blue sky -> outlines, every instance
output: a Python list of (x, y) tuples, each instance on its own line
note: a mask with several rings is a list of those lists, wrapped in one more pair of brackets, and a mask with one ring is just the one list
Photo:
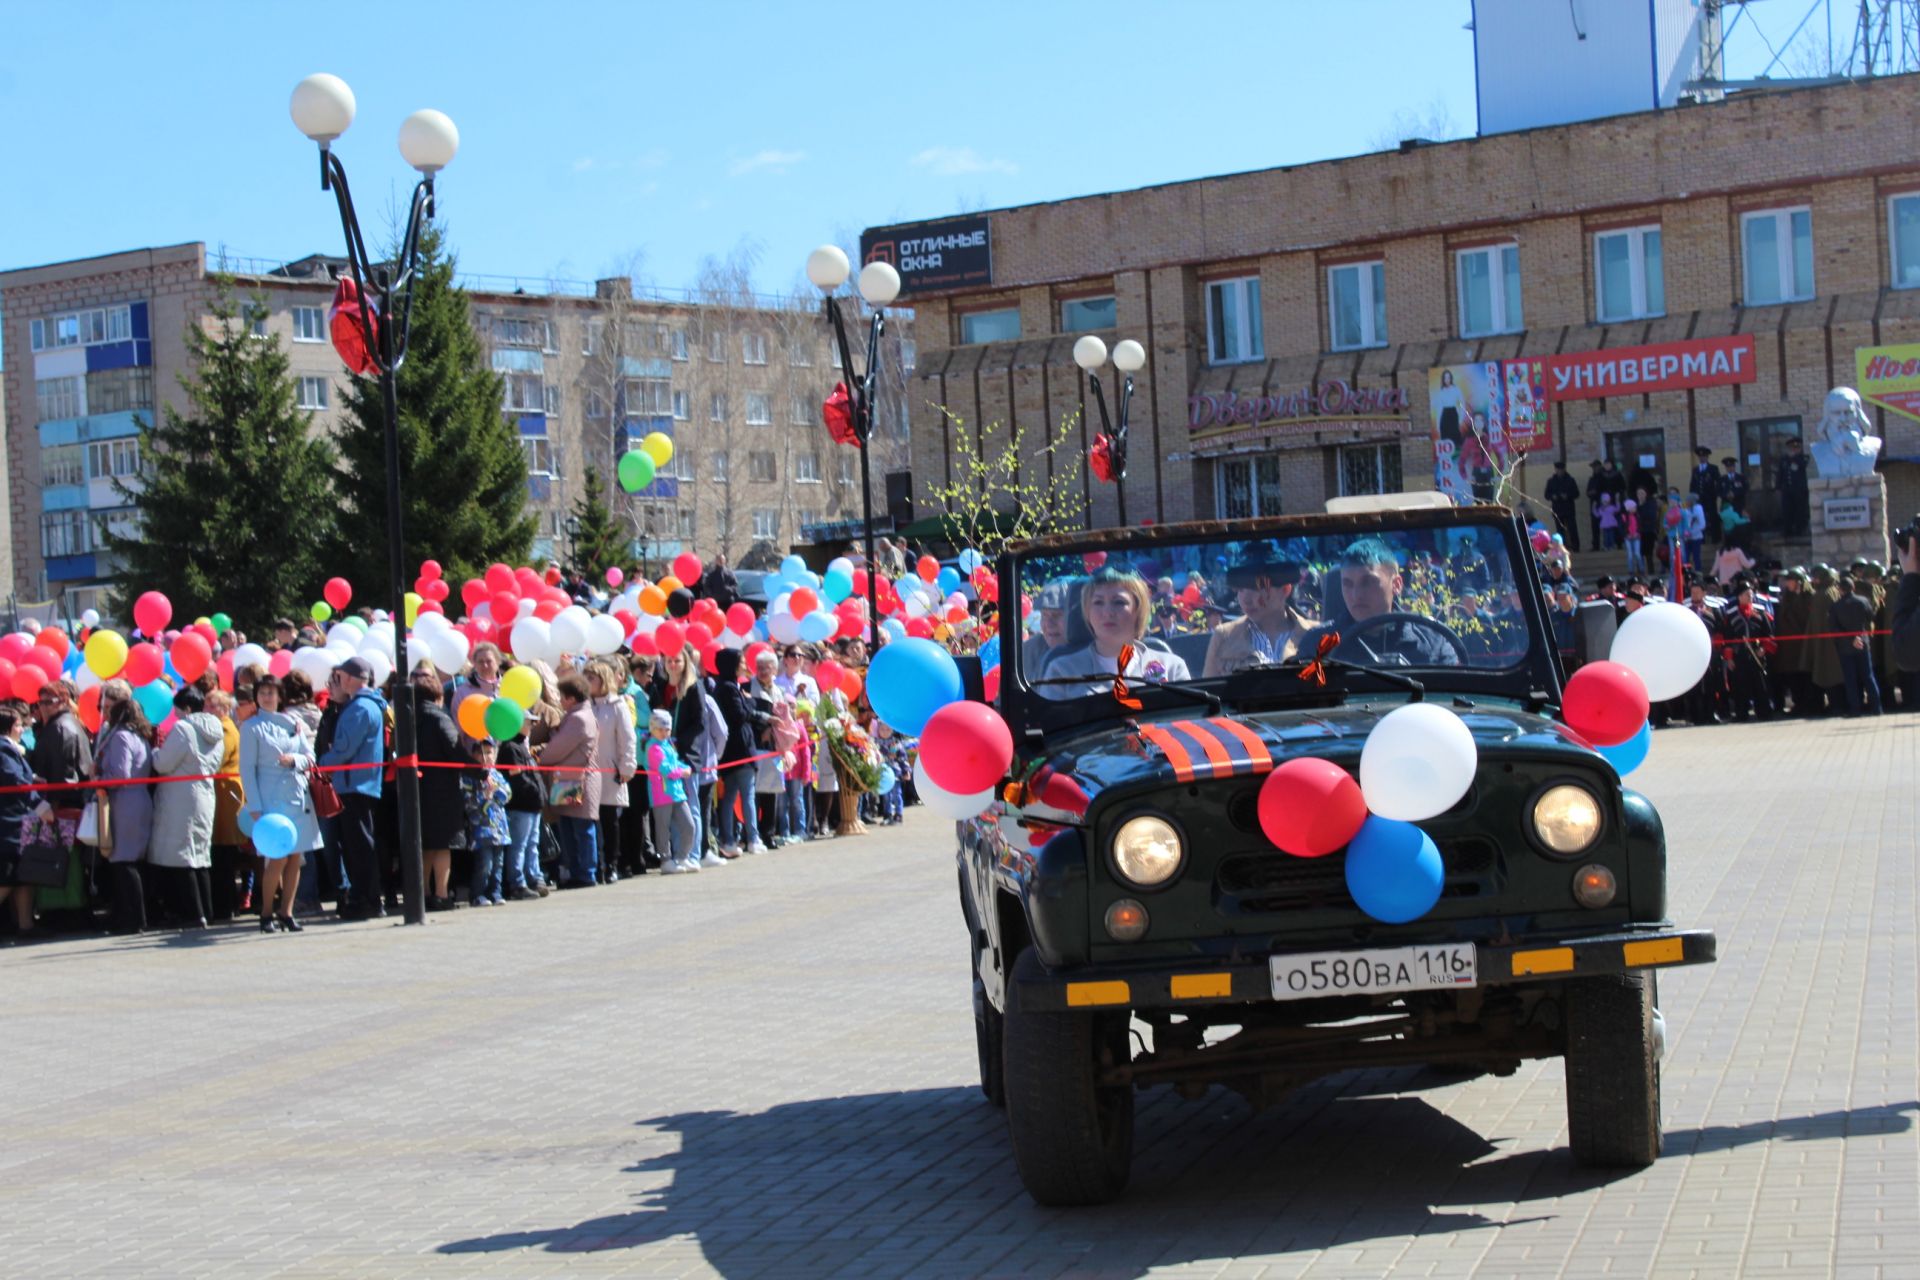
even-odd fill
[(792, 287), (808, 249), (868, 225), (1363, 152), (1436, 118), (1464, 136), (1475, 127), (1469, 0), (974, 0), (970, 3), (502, 2), (106, 3), (10, 5), (0, 15), (0, 108), (10, 121), (6, 172), (28, 178), (0, 207), (0, 269), (194, 239), (242, 256), (284, 259), (341, 249), (331, 198), (319, 191), (313, 151), (286, 114), (291, 86), (313, 70), (338, 73), (357, 91), (359, 119), (339, 144), (371, 239), (405, 196), (409, 177), (393, 142), (401, 118), (422, 105), (444, 109), (462, 130), (462, 152), (440, 181), (441, 209), (466, 272), (589, 280), (639, 258), (643, 280), (670, 288), (690, 283), (703, 256), (752, 251), (760, 288)]

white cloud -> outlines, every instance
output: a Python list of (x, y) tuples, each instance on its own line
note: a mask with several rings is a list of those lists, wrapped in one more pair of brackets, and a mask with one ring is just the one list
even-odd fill
[(729, 173), (736, 177), (763, 170), (775, 173), (782, 173), (806, 159), (806, 152), (766, 149), (744, 158), (735, 160), (730, 166)]
[(983, 173), (999, 173), (1011, 175), (1017, 173), (1019, 166), (1005, 159), (984, 157), (969, 147), (933, 147), (923, 150), (911, 158), (911, 164), (917, 167), (930, 169), (935, 175), (950, 176)]

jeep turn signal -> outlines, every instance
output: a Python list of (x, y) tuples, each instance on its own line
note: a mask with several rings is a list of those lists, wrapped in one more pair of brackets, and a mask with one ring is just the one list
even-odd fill
[(1576, 873), (1573, 886), (1574, 896), (1581, 906), (1591, 909), (1604, 908), (1613, 902), (1617, 889), (1615, 877), (1610, 870), (1600, 864), (1587, 864)]
[(1110, 936), (1119, 942), (1133, 942), (1145, 936), (1148, 925), (1148, 916), (1143, 904), (1131, 899), (1120, 899), (1111, 904), (1105, 914), (1105, 927)]

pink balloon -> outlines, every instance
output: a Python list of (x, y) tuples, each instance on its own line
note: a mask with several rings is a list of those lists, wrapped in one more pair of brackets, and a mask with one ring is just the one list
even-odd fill
[(1005, 774), (1013, 756), (1013, 741), (1010, 729), (997, 711), (983, 703), (962, 700), (940, 708), (928, 721), (921, 735), (920, 758), (928, 776), (940, 789), (959, 795), (973, 795), (995, 786)]
[(145, 635), (157, 635), (164, 631), (172, 615), (173, 608), (169, 599), (159, 591), (149, 591), (138, 597), (134, 603), (133, 612), (136, 624)]
[(605, 577), (609, 586), (618, 587), (624, 580), (624, 572), (617, 565), (606, 569)]
[(270, 674), (276, 677), (285, 678), (292, 669), (293, 654), (291, 650), (283, 649), (274, 652), (270, 657), (268, 669)]

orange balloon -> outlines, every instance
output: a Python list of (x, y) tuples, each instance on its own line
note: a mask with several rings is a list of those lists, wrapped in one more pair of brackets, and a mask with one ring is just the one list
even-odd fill
[(101, 721), (100, 706), (101, 686), (95, 685), (82, 692), (76, 704), (76, 710), (84, 726), (91, 732), (98, 732)]
[(681, 580), (669, 573), (657, 582), (656, 586), (663, 596), (670, 595), (673, 591), (681, 589), (684, 585)]
[(860, 674), (850, 669), (844, 669), (836, 691), (845, 697), (850, 706), (858, 701), (863, 691), (863, 682)]
[(35, 643), (50, 648), (63, 660), (69, 651), (70, 643), (68, 636), (58, 628), (46, 627), (37, 635)]
[(457, 720), (461, 729), (469, 738), (480, 739), (489, 737), (484, 716), (491, 700), (482, 694), (474, 693), (463, 698), (457, 710)]
[(666, 594), (659, 585), (649, 585), (641, 590), (638, 596), (638, 603), (643, 612), (652, 616), (664, 616), (667, 609)]

